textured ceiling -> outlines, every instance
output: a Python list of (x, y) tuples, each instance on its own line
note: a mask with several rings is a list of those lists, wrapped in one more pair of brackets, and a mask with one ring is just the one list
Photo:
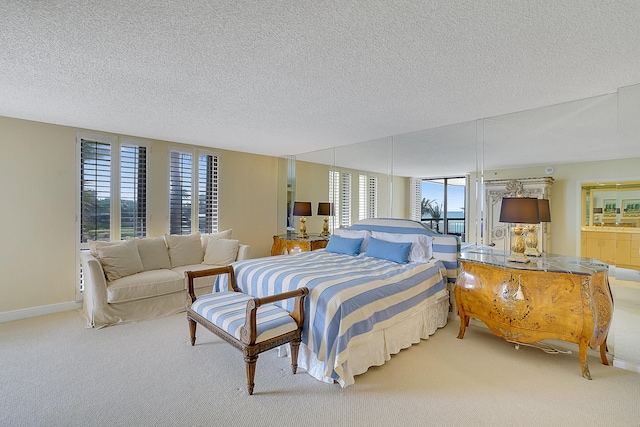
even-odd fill
[[(492, 0), (395, 1), (157, 0), (140, 1), (120, 0), (3, 0), (0, 4), (0, 115), (130, 135), (270, 155), (296, 154), (428, 129), (443, 133), (450, 125), (614, 93), (621, 87), (640, 83), (640, 0), (599, 1), (573, 0), (516, 1)], [(510, 115), (512, 136), (531, 126)], [(539, 143), (540, 131), (526, 132), (532, 142)], [(455, 138), (454, 133), (439, 135), (440, 141)]]

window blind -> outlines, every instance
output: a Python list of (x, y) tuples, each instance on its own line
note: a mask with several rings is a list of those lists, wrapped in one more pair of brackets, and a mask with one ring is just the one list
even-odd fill
[(120, 228), (121, 238), (128, 237), (134, 237), (141, 238), (146, 236), (147, 218), (146, 200), (147, 198), (147, 147), (139, 146), (121, 145), (120, 156)]
[(111, 170), (111, 144), (103, 142), (81, 139), (80, 146), (80, 243), (85, 243), (89, 240), (98, 240), (107, 241), (111, 239), (111, 197), (112, 193)]

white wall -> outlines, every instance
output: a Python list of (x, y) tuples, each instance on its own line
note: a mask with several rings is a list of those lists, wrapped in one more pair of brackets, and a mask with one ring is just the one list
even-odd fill
[[(75, 308), (77, 272), (76, 197), (76, 132), (81, 131), (109, 135), (109, 133), (0, 117), (0, 193), (2, 197), (0, 212), (0, 223), (3, 227), (0, 249), (0, 321), (23, 317), (23, 310), (40, 315), (48, 311), (41, 307)], [(251, 253), (253, 257), (268, 256), (276, 229), (278, 167), (277, 158), (229, 151), (210, 149), (220, 154), (220, 230), (233, 228), (233, 236), (242, 242), (252, 246)], [(149, 236), (160, 236), (168, 231), (168, 170), (167, 161), (169, 147), (177, 144), (164, 141), (150, 140), (151, 148), (148, 202), (151, 218), (148, 224)]]

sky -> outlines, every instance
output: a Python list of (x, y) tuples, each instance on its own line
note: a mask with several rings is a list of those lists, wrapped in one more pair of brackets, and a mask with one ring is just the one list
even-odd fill
[[(448, 212), (458, 212), (463, 211), (464, 205), (464, 200), (465, 186), (458, 186), (448, 185)], [(436, 184), (431, 182), (423, 181), (422, 184), (422, 198), (425, 199), (436, 200), (441, 205), (444, 199), (444, 186), (441, 184)]]

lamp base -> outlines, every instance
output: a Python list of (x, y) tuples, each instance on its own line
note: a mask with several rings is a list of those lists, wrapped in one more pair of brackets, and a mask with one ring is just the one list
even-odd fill
[(298, 234), (297, 235), (298, 238), (308, 238), (309, 236), (307, 232), (306, 231), (306, 219), (305, 217), (301, 217), (300, 220), (300, 230)]
[(324, 217), (323, 230), (320, 234), (321, 236), (325, 237), (330, 235), (329, 231), (328, 230), (328, 217)]
[(510, 256), (507, 259), (508, 261), (513, 262), (522, 263), (526, 263), (530, 262), (530, 260), (524, 253), (520, 253), (512, 252)]

